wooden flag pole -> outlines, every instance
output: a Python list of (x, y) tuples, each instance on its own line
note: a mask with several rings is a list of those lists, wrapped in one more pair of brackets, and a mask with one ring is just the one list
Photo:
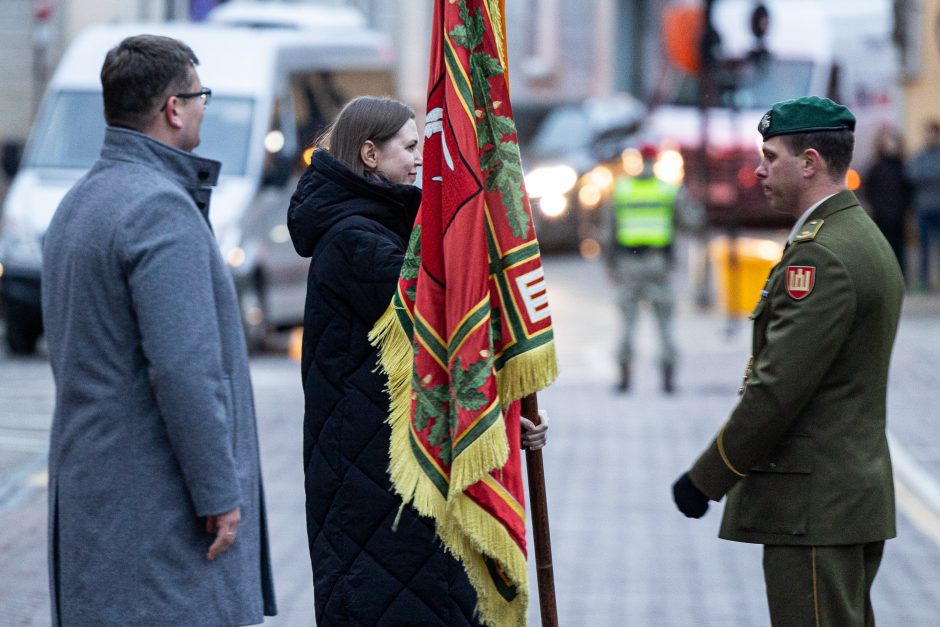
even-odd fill
[[(532, 519), (541, 621), (543, 627), (557, 627), (558, 623), (554, 583), (549, 524), (542, 455), (541, 450), (526, 450), (526, 460), (529, 490), (529, 502)], [(537, 396), (533, 393), (521, 399), (521, 414), (537, 425), (540, 424)]]

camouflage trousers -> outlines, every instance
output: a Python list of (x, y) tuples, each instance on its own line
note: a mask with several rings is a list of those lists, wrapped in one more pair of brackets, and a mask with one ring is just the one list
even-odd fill
[(613, 276), (617, 286), (619, 307), (623, 317), (623, 328), (618, 350), (618, 363), (627, 365), (631, 364), (634, 354), (634, 337), (641, 303), (648, 302), (654, 316), (659, 335), (660, 361), (663, 366), (675, 365), (676, 352), (673, 324), (675, 302), (670, 255), (669, 251), (649, 250), (638, 254), (622, 252), (614, 259)]

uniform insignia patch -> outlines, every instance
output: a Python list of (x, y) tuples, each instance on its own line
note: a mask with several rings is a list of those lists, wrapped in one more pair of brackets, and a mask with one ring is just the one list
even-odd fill
[(816, 268), (812, 266), (787, 266), (786, 271), (786, 291), (794, 300), (801, 300), (807, 297), (813, 290), (815, 283), (815, 274)]
[(771, 124), (771, 112), (767, 112), (762, 118), (760, 122), (760, 129), (762, 132), (767, 130)]

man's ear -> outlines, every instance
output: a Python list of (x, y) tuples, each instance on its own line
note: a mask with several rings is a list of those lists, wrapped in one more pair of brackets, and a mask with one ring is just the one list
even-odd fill
[(826, 162), (817, 150), (813, 148), (808, 148), (801, 154), (801, 167), (802, 173), (805, 177), (809, 177), (819, 173), (824, 173), (828, 171), (828, 166)]
[(166, 124), (173, 129), (180, 129), (183, 125), (183, 121), (177, 110), (177, 104), (179, 103), (179, 99), (175, 96), (170, 96), (167, 101), (164, 110), (160, 114)]
[(377, 157), (376, 152), (377, 152), (375, 144), (370, 140), (366, 140), (360, 148), (359, 154), (360, 158), (366, 167), (371, 170), (377, 168)]

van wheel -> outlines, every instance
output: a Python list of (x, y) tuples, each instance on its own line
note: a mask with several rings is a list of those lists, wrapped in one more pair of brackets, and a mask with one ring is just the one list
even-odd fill
[(258, 276), (246, 283), (238, 293), (242, 323), (246, 342), (249, 353), (255, 353), (260, 351), (264, 348), (267, 335), (268, 325), (262, 277)]
[(18, 355), (30, 355), (35, 352), (38, 339), (42, 332), (41, 323), (32, 319), (16, 308), (7, 305), (6, 317), (6, 343), (10, 353)]

